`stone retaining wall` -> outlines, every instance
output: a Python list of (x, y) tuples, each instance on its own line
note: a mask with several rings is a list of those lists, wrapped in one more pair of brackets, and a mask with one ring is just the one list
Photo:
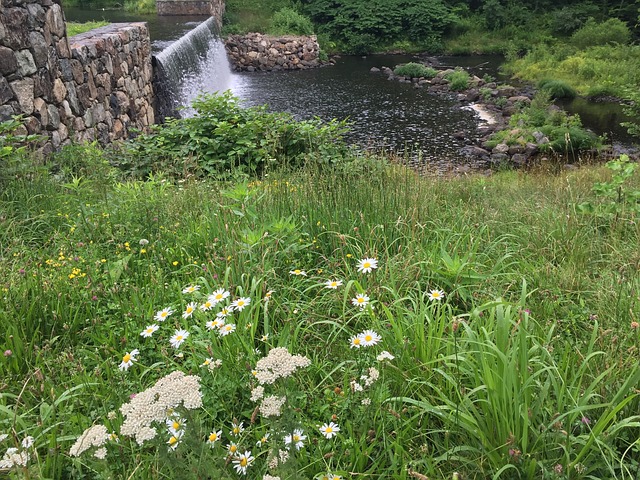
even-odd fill
[(206, 15), (213, 16), (216, 20), (218, 29), (222, 29), (222, 19), (225, 9), (225, 0), (156, 0), (156, 8), (157, 14), (162, 16), (169, 15)]
[(256, 71), (293, 70), (317, 67), (329, 62), (322, 62), (319, 58), (320, 50), (316, 36), (270, 36), (257, 33), (251, 33), (246, 35), (230, 35), (226, 41), (226, 47), (230, 63), (233, 69), (239, 71)]
[(0, 12), (0, 121), (8, 120), (12, 115), (23, 115), (26, 133), (47, 135), (49, 139), (44, 148), (45, 152), (56, 148), (73, 138), (80, 141), (97, 139), (104, 144), (117, 139), (126, 138), (131, 128), (144, 130), (154, 122), (150, 39), (145, 23), (114, 24), (67, 39), (65, 19), (61, 7), (50, 0), (0, 0), (2, 4)]

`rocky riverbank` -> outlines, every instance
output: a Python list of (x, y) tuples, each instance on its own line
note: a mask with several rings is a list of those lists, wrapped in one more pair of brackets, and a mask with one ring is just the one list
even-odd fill
[(258, 33), (250, 33), (246, 35), (231, 35), (226, 39), (225, 44), (229, 60), (233, 70), (253, 72), (258, 71), (298, 70), (318, 67), (331, 62), (321, 59), (320, 49), (316, 36), (271, 36)]
[[(516, 167), (523, 167), (544, 156), (553, 155), (554, 151), (550, 148), (550, 139), (540, 131), (534, 131), (527, 135), (523, 134), (520, 129), (510, 124), (511, 116), (530, 105), (536, 92), (531, 86), (517, 87), (469, 74), (465, 87), (461, 88), (452, 80), (456, 70), (448, 68), (438, 70), (437, 59), (432, 59), (422, 64), (431, 69), (432, 77), (410, 77), (396, 74), (394, 69), (388, 67), (372, 68), (372, 73), (382, 73), (391, 81), (413, 84), (414, 88), (424, 88), (436, 94), (455, 96), (462, 108), (472, 109), (476, 112), (480, 121), (476, 132), (456, 132), (454, 136), (465, 141), (466, 145), (458, 152), (470, 161), (475, 167), (493, 168), (508, 165)], [(618, 147), (606, 148), (599, 152), (594, 150), (583, 152), (591, 156), (612, 157), (624, 152), (637, 157), (638, 152)], [(510, 138), (509, 142), (495, 142), (494, 133), (507, 131), (505, 138)], [(548, 108), (550, 113), (561, 112), (560, 108), (552, 104)]]

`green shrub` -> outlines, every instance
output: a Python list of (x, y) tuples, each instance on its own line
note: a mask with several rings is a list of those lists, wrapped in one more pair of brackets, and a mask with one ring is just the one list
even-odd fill
[(67, 22), (67, 33), (69, 37), (70, 37), (104, 26), (110, 23), (106, 21), (90, 21), (83, 23), (71, 22)]
[(271, 26), (269, 32), (274, 35), (311, 35), (314, 31), (313, 25), (310, 19), (291, 8), (283, 8), (274, 14), (271, 20)]
[(538, 87), (542, 90), (546, 92), (550, 97), (555, 99), (562, 98), (566, 98), (570, 99), (575, 98), (576, 92), (571, 86), (564, 82), (559, 80), (543, 79), (538, 83)]
[(125, 161), (119, 160), (119, 167), (137, 177), (145, 177), (151, 173), (161, 171), (176, 177), (187, 175), (206, 176), (223, 179), (262, 175), (270, 167), (290, 166), (298, 167), (309, 161), (332, 165), (343, 159), (348, 149), (342, 138), (347, 129), (344, 122), (332, 121), (325, 124), (319, 120), (297, 121), (288, 113), (267, 113), (266, 106), (242, 108), (238, 100), (228, 91), (220, 95), (203, 95), (192, 103), (197, 114), (191, 118), (169, 119), (164, 125), (154, 125), (151, 133), (141, 135), (125, 145)]
[(406, 64), (398, 66), (394, 69), (394, 73), (399, 76), (402, 76), (414, 78), (418, 78), (422, 77), (431, 79), (437, 75), (437, 71), (433, 68), (415, 62), (411, 62)]
[(574, 32), (585, 24), (589, 17), (597, 14), (599, 9), (596, 5), (589, 3), (581, 5), (566, 6), (550, 13), (550, 27), (554, 33), (562, 35), (567, 35)]
[(445, 77), (449, 82), (449, 86), (451, 90), (458, 91), (464, 90), (468, 88), (469, 80), (469, 73), (463, 70), (455, 70), (455, 71), (446, 75)]
[(590, 18), (585, 25), (573, 34), (571, 38), (571, 44), (580, 49), (585, 49), (589, 47), (610, 44), (619, 44), (624, 45), (629, 43), (631, 36), (629, 29), (624, 22), (616, 18), (611, 18), (604, 22), (599, 23)]

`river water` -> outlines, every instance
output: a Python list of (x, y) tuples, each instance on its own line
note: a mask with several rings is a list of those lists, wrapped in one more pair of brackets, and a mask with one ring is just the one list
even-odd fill
[[(462, 161), (457, 152), (465, 143), (453, 134), (463, 130), (473, 139), (478, 121), (475, 113), (461, 106), (454, 97), (430, 94), (426, 90), (389, 80), (381, 73), (370, 73), (372, 67), (393, 66), (416, 59), (405, 55), (371, 55), (366, 57), (348, 56), (338, 58), (335, 65), (303, 71), (260, 73), (235, 73), (227, 75), (210, 90), (230, 90), (248, 106), (267, 104), (271, 110), (289, 112), (299, 119), (318, 117), (324, 120), (345, 119), (351, 124), (350, 140), (362, 146), (390, 150), (415, 156), (418, 150), (425, 161), (436, 158), (455, 162)], [(105, 19), (111, 22), (146, 21), (149, 27), (154, 55), (159, 53), (207, 17), (162, 17), (155, 15), (137, 15), (119, 11), (101, 11), (64, 8), (67, 20), (80, 21)], [(580, 114), (584, 124), (599, 134), (607, 134), (611, 140), (623, 143), (631, 143), (631, 139), (619, 123), (625, 119), (619, 105), (610, 103), (599, 104), (578, 99), (562, 105), (570, 112)], [(501, 56), (457, 56), (438, 58), (442, 65), (464, 67), (480, 77), (486, 74), (500, 78), (499, 68)]]

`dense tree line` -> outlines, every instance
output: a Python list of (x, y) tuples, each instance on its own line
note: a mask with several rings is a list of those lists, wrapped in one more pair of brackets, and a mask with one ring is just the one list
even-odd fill
[(625, 22), (632, 31), (638, 32), (640, 8), (635, 0), (597, 0), (590, 2), (574, 0), (349, 0), (300, 0), (298, 3), (302, 12), (310, 17), (316, 25), (319, 33), (323, 33), (336, 40), (351, 53), (364, 53), (381, 44), (388, 44), (398, 41), (418, 42), (429, 50), (437, 50), (443, 36), (460, 29), (465, 20), (480, 23), (482, 28), (496, 30), (507, 27), (522, 26), (529, 23), (533, 17), (542, 18), (550, 31), (557, 35), (569, 35), (581, 27), (591, 18), (599, 22), (615, 16)]

